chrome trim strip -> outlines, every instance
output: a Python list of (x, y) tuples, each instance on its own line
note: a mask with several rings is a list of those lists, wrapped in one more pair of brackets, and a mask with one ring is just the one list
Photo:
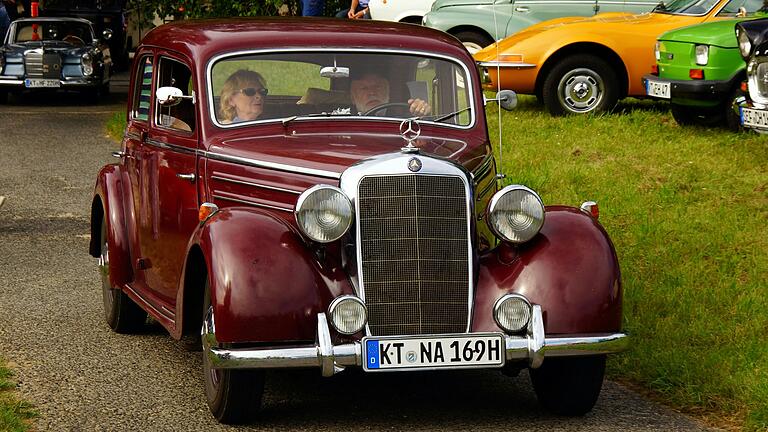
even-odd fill
[(235, 202), (249, 205), (258, 207), (262, 207), (272, 209), (284, 211), (292, 213), (295, 211), (291, 208), (287, 208), (266, 204), (245, 200), (213, 194), (213, 198), (216, 199)]
[(183, 146), (181, 146), (164, 142), (151, 138), (147, 138), (144, 142), (149, 145), (163, 149), (182, 153), (198, 155), (198, 150)]
[[(218, 369), (266, 369), (320, 367), (323, 376), (330, 376), (342, 370), (347, 366), (362, 367), (362, 346), (360, 341), (338, 345), (333, 345), (330, 337), (328, 323), (324, 312), (318, 314), (317, 334), (315, 345), (286, 348), (249, 348), (231, 349), (221, 348), (216, 340), (213, 319), (209, 312), (203, 325), (202, 338), (204, 354), (210, 359), (212, 367)], [(544, 334), (541, 307), (535, 304), (532, 318), (525, 336), (505, 335), (506, 360), (528, 360), (530, 368), (537, 368), (546, 357), (564, 357), (611, 354), (625, 351), (629, 346), (629, 337), (623, 333), (599, 333), (546, 338)], [(412, 371), (430, 370), (430, 368), (419, 368)], [(452, 369), (443, 367), (439, 369)]]
[(0, 79), (0, 85), (23, 85), (25, 81), (21, 80), (8, 80), (1, 78)]
[(159, 310), (153, 303), (143, 296), (129, 284), (124, 284), (125, 289), (129, 291), (139, 298), (142, 302), (158, 314), (175, 323), (175, 314), (171, 311), (161, 305)]
[(517, 62), (501, 61), (486, 61), (477, 63), (482, 67), (489, 67), (494, 68), (498, 67), (503, 68), (510, 68), (523, 69), (534, 68), (538, 65), (534, 64)]
[(489, 170), (490, 170), (494, 160), (493, 154), (488, 154), (485, 158), (478, 166), (475, 170), (471, 172), (472, 178), (474, 181), (475, 186), (477, 186), (479, 180), (483, 178)]
[(214, 160), (236, 163), (259, 168), (264, 168), (293, 173), (305, 174), (320, 177), (333, 179), (337, 180), (341, 178), (341, 174), (336, 172), (329, 171), (295, 166), (278, 163), (262, 161), (242, 157), (227, 155), (223, 155), (218, 153), (203, 151), (198, 151), (198, 154)]
[[(273, 123), (281, 121), (287, 117), (257, 121), (242, 122), (227, 125), (221, 123), (216, 119), (213, 92), (212, 68), (215, 63), (229, 57), (269, 53), (324, 52), (355, 52), (368, 54), (375, 53), (394, 54), (417, 55), (430, 58), (436, 58), (444, 60), (461, 67), (465, 74), (465, 79), (471, 81), (472, 75), (467, 65), (450, 56), (428, 52), (411, 50), (381, 48), (377, 49), (365, 48), (321, 47), (306, 47), (302, 48), (264, 49), (230, 52), (216, 55), (209, 60), (206, 67), (207, 99), (210, 118), (215, 126), (223, 129), (263, 123)], [(473, 128), (477, 119), (476, 110), (481, 108), (476, 107), (475, 100), (475, 87), (474, 82), (467, 87), (471, 104), (471, 122), (465, 126), (455, 125), (438, 122), (423, 121), (432, 125), (464, 130)], [(354, 116), (334, 116), (331, 120), (348, 120), (352, 119), (369, 121), (390, 120), (401, 122), (402, 118), (379, 117), (375, 118)], [(329, 119), (326, 117), (307, 117), (297, 116), (295, 120), (308, 120)]]
[(301, 195), (302, 191), (297, 191), (289, 189), (278, 187), (264, 185), (256, 183), (229, 178), (216, 175), (212, 175), (210, 179), (233, 183), (241, 185), (249, 186), (276, 191), (289, 193), (297, 195)]
[(141, 141), (141, 136), (142, 135), (131, 132), (126, 132), (124, 135), (125, 139), (126, 138), (132, 139), (137, 141)]

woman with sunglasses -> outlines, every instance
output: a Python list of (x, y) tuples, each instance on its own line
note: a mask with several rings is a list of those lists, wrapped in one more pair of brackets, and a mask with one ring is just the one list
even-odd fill
[(257, 72), (243, 69), (240, 69), (233, 73), (224, 83), (220, 100), (220, 106), (222, 115), (220, 121), (225, 124), (256, 120), (263, 112), (265, 98), (268, 92), (265, 80), (262, 75)]

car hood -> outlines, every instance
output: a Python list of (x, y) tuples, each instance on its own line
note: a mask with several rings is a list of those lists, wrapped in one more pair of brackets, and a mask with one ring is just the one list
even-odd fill
[[(633, 14), (625, 13), (604, 13), (590, 18), (572, 17), (545, 21), (501, 40), (498, 44), (499, 51), (514, 50), (515, 45), (527, 39), (537, 37), (548, 38), (550, 33), (565, 32), (572, 34), (581, 33), (599, 35), (607, 37), (615, 35), (638, 34), (646, 35), (651, 34), (658, 34), (685, 23), (680, 16), (668, 14), (654, 13)], [(496, 44), (493, 44), (474, 54), (475, 59), (479, 61), (488, 61), (496, 58)]]
[(437, 0), (433, 5), (432, 10), (437, 10), (444, 7), (456, 6), (471, 5), (489, 5), (495, 2), (492, 0)]
[[(349, 167), (359, 162), (379, 155), (399, 152), (407, 143), (401, 136), (390, 134), (325, 134), (319, 133), (300, 133), (288, 135), (255, 135), (228, 139), (211, 145), (209, 151), (214, 153), (303, 169), (318, 170), (328, 173), (340, 174)], [(477, 167), (492, 152), (486, 142), (469, 142), (454, 138), (431, 136), (425, 135), (417, 139), (414, 145), (420, 149), (420, 155), (449, 159), (471, 170)]]
[(659, 41), (670, 41), (687, 43), (712, 45), (727, 48), (737, 48), (738, 46), (735, 34), (735, 24), (749, 19), (734, 19), (728, 20), (712, 22), (685, 27), (667, 32), (658, 37)]

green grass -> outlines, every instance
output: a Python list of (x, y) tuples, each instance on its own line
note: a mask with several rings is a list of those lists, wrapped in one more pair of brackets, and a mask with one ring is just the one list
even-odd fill
[(126, 125), (126, 116), (125, 112), (118, 112), (111, 115), (107, 122), (105, 127), (107, 135), (112, 139), (117, 142), (121, 142), (123, 137)]
[[(749, 430), (768, 429), (768, 254), (768, 138), (756, 134), (677, 126), (664, 105), (628, 100), (612, 115), (552, 118), (529, 97), (521, 97), (520, 106), (513, 112), (502, 112), (503, 140), (502, 170), (508, 183), (522, 183), (538, 191), (546, 204), (579, 204), (588, 199), (600, 203), (600, 219), (614, 241), (621, 263), (624, 286), (624, 328), (632, 335), (633, 349), (609, 362), (611, 377), (643, 386), (666, 403), (721, 425), (725, 423)], [(487, 111), (492, 143), (498, 152), (497, 107), (490, 102)], [(124, 114), (111, 118), (108, 127), (122, 137)]]
[(12, 375), (11, 371), (4, 366), (4, 362), (0, 359), (0, 431), (17, 432), (25, 431), (29, 429), (29, 420), (36, 416), (36, 413), (28, 403), (17, 400), (11, 392), (16, 387), (11, 380)]
[[(503, 170), (509, 182), (526, 184), (539, 192), (546, 204), (578, 204), (588, 199), (600, 203), (600, 218), (615, 243), (622, 269), (624, 288), (624, 328), (632, 335), (633, 349), (611, 361), (612, 376), (643, 385), (674, 406), (705, 416), (733, 422), (746, 429), (768, 429), (768, 257), (768, 147), (766, 138), (756, 134), (677, 126), (664, 106), (630, 100), (612, 115), (552, 118), (530, 98), (522, 98), (519, 108), (503, 115)], [(489, 103), (488, 114), (493, 144), (498, 150), (497, 109)]]

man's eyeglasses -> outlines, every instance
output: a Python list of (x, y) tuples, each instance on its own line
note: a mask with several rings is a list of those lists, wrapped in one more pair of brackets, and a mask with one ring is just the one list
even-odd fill
[(265, 97), (268, 93), (268, 89), (264, 88), (259, 88), (250, 87), (241, 89), (240, 88), (240, 92), (245, 95), (251, 97), (256, 95), (257, 93), (263, 97)]

